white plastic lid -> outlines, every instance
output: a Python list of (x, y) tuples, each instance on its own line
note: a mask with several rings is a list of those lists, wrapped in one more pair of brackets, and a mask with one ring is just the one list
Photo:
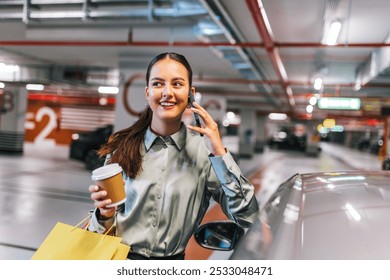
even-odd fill
[(118, 163), (112, 163), (114, 164), (109, 164), (96, 169), (92, 171), (92, 175), (91, 177), (93, 181), (95, 181), (105, 179), (113, 176), (121, 172), (122, 172), (122, 168), (120, 167)]

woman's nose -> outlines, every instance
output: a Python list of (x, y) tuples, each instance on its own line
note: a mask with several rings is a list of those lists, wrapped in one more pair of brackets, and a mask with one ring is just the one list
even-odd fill
[(171, 90), (169, 86), (165, 86), (167, 87), (164, 87), (162, 94), (162, 95), (164, 98), (170, 96), (171, 94)]

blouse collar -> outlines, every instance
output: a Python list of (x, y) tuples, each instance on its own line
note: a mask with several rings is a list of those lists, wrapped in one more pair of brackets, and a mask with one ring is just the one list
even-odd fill
[(153, 145), (156, 141), (158, 139), (160, 139), (166, 143), (170, 143), (174, 144), (180, 151), (184, 146), (185, 142), (187, 133), (187, 128), (182, 122), (180, 128), (176, 133), (168, 136), (160, 136), (151, 131), (150, 126), (147, 130), (145, 134), (145, 140), (144, 140), (146, 151), (150, 151), (149, 150)]

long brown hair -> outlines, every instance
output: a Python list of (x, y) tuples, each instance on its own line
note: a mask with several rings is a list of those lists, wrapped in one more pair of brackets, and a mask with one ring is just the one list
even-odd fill
[[(153, 114), (152, 110), (148, 106), (143, 112), (138, 120), (130, 127), (116, 132), (109, 137), (108, 142), (103, 145), (98, 151), (98, 155), (102, 157), (110, 155), (109, 163), (118, 163), (129, 177), (133, 179), (142, 171), (142, 165), (143, 155), (141, 152), (141, 148), (144, 142), (145, 133), (151, 123)], [(155, 63), (167, 57), (180, 63), (187, 69), (190, 88), (192, 85), (192, 69), (186, 58), (180, 54), (170, 52), (168, 53), (162, 53), (153, 58), (149, 64), (146, 74), (146, 85), (148, 85), (151, 70)]]

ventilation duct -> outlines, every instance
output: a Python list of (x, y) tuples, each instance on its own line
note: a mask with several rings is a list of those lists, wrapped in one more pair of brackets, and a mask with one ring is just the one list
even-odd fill
[[(390, 47), (385, 47), (374, 50), (370, 55), (369, 59), (358, 68), (356, 75), (356, 81), (357, 89), (366, 85), (374, 83), (382, 83), (390, 81)], [(390, 41), (390, 36), (389, 35), (385, 41), (388, 44)]]
[[(121, 20), (138, 19), (146, 19), (149, 23), (156, 19), (171, 18), (196, 17), (202, 15), (207, 15), (207, 11), (195, 1), (164, 1), (160, 3), (160, 1), (116, 1), (109, 0), (69, 1), (37, 1), (4, 1), (0, 2), (0, 20), (21, 20), (25, 23), (44, 24), (45, 21), (56, 22), (80, 19), (79, 21), (95, 23), (104, 20), (112, 20), (117, 23)], [(159, 5), (153, 4), (159, 2)]]

